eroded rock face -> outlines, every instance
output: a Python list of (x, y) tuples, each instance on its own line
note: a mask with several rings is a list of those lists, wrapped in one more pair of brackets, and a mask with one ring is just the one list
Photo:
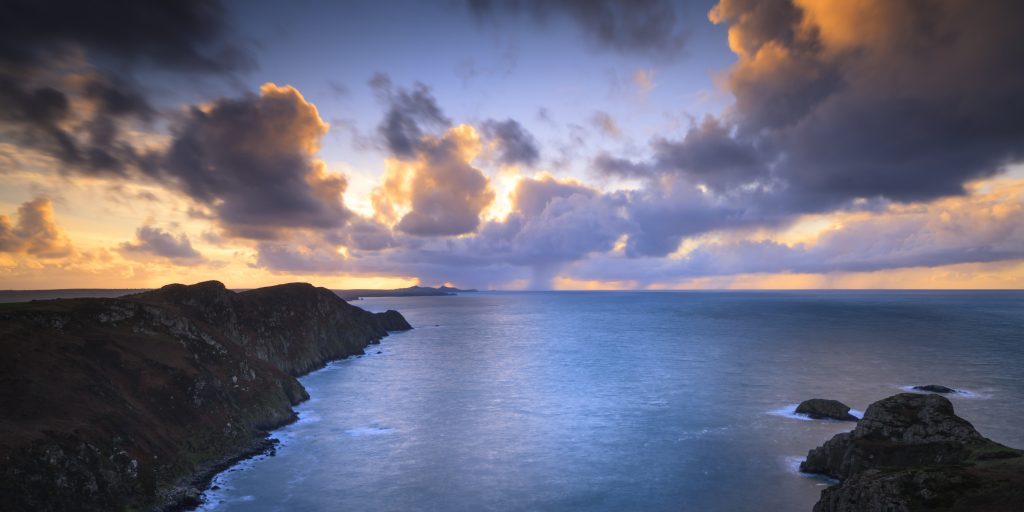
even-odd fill
[(836, 400), (813, 398), (805, 401), (799, 404), (795, 411), (797, 414), (805, 414), (815, 419), (833, 419), (843, 421), (857, 421), (858, 418), (849, 413), (850, 407)]
[(953, 510), (1018, 510), (1011, 507), (1024, 504), (1024, 489), (1007, 483), (1015, 480), (1024, 483), (1024, 461), (1020, 451), (1007, 448), (983, 437), (970, 423), (956, 415), (949, 400), (939, 395), (904, 393), (881, 400), (871, 405), (852, 432), (838, 434), (821, 446), (810, 451), (800, 470), (806, 472), (824, 474), (841, 480), (840, 484), (824, 490), (815, 511), (821, 512), (930, 510), (936, 507)]
[(868, 470), (851, 477), (841, 484), (824, 489), (820, 499), (814, 508), (814, 512), (910, 512), (932, 510), (955, 512), (1016, 512), (1024, 509), (1024, 458), (985, 462), (961, 466), (935, 466), (897, 470)]
[[(364, 347), (388, 334), (379, 317), (348, 304), (334, 294), (308, 285), (288, 285), (234, 294), (215, 281), (190, 286), (172, 285), (156, 291), (114, 299), (81, 299), (40, 301), (0, 311), (0, 498), (3, 510), (147, 510), (189, 500), (198, 478), (235, 459), (268, 448), (265, 431), (292, 421), (296, 417), (291, 407), (309, 396), (294, 376), (319, 367), (330, 360), (362, 352)], [(396, 326), (401, 315), (395, 312), (391, 321)]]

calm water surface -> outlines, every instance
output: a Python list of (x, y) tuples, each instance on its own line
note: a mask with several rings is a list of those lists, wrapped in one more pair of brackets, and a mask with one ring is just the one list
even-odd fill
[(957, 411), (986, 435), (1013, 447), (1024, 445), (1024, 292), (589, 292), (463, 294), (456, 297), (380, 298), (356, 302), (368, 310), (400, 309), (416, 330), (391, 336), (362, 357), (337, 362), (302, 379), (313, 399), (299, 406), (300, 421), (274, 433), (282, 442), (276, 456), (249, 460), (215, 478), (220, 490), (207, 492), (206, 510), (538, 511), (591, 510), (810, 510), (825, 482), (799, 474), (795, 468), (807, 451), (852, 424), (805, 420), (786, 413), (801, 400), (813, 397), (836, 398), (859, 410), (912, 384), (937, 383), (969, 391), (952, 399)]

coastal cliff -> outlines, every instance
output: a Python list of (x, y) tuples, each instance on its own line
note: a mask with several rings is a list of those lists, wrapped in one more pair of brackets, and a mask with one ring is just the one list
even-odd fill
[(0, 440), (0, 502), (9, 510), (140, 510), (177, 508), (194, 500), (196, 491), (213, 473), (234, 461), (270, 448), (266, 432), (295, 419), (292, 406), (309, 397), (295, 377), (321, 367), (332, 360), (362, 353), (366, 345), (379, 342), (390, 331), (412, 328), (397, 311), (374, 314), (349, 304), (327, 289), (296, 283), (236, 293), (213, 281), (191, 285), (168, 285), (158, 290), (112, 299), (69, 299), (5, 305), (0, 311)]
[(861, 512), (870, 511), (903, 512), (922, 510), (967, 511), (1024, 511), (1024, 453), (985, 438), (967, 421), (955, 415), (952, 403), (943, 396), (903, 393), (876, 402), (869, 407), (853, 431), (838, 434), (821, 446), (810, 451), (800, 469), (805, 472), (823, 474), (840, 480), (840, 484), (824, 489), (814, 512)]

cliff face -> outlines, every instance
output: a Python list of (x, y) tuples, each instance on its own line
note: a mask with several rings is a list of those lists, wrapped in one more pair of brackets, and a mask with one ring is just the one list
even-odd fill
[(291, 406), (309, 397), (295, 376), (323, 366), (327, 361), (361, 353), (367, 344), (377, 342), (391, 330), (409, 326), (397, 311), (376, 315), (346, 303), (330, 291), (305, 284), (291, 284), (239, 293), (228, 291), (218, 282), (210, 282), (189, 286), (171, 285), (155, 291), (113, 299), (79, 299), (36, 302), (0, 310), (0, 458), (0, 501), (7, 510), (123, 510), (159, 508), (186, 500), (188, 488), (220, 466), (268, 447), (264, 432), (295, 419)]
[(969, 422), (955, 415), (951, 402), (942, 396), (904, 393), (871, 404), (853, 432), (838, 434), (821, 446), (812, 450), (801, 466), (802, 471), (827, 475), (841, 480), (840, 484), (824, 490), (814, 510), (820, 512), (947, 510), (978, 511), (1024, 510), (1024, 457), (1021, 451), (1008, 448), (983, 437)]

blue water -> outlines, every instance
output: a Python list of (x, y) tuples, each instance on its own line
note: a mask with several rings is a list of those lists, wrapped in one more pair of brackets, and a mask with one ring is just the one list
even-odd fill
[(300, 421), (273, 434), (282, 441), (276, 455), (247, 461), (216, 478), (205, 510), (450, 510), (454, 511), (669, 510), (810, 510), (826, 482), (800, 474), (794, 469), (807, 451), (852, 424), (810, 420), (788, 413), (801, 400), (814, 397), (836, 398), (859, 410), (910, 385), (938, 383), (967, 391), (952, 398), (957, 411), (988, 437), (1016, 447), (1024, 443), (1024, 292), (556, 292), (466, 294), (455, 297), (381, 298), (356, 303), (369, 310), (400, 309), (416, 330), (391, 336), (363, 357), (337, 362), (302, 379), (313, 399), (299, 406)]

